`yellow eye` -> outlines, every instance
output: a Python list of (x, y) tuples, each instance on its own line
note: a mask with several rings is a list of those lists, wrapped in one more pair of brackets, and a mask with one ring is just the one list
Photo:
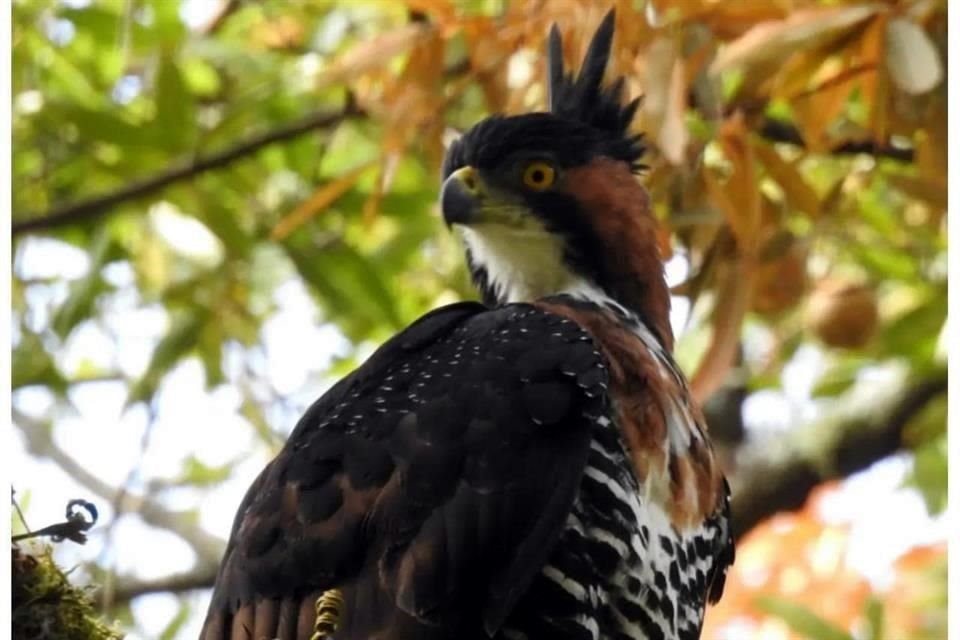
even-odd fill
[(526, 187), (536, 191), (542, 191), (552, 186), (556, 179), (556, 170), (546, 162), (536, 161), (527, 165), (524, 170), (522, 176), (523, 183)]

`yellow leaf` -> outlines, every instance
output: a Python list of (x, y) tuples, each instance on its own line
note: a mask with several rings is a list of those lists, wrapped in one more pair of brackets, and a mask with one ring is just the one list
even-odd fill
[(755, 140), (753, 147), (754, 151), (766, 170), (767, 174), (777, 183), (791, 207), (804, 212), (813, 217), (819, 216), (820, 210), (820, 202), (816, 193), (793, 164), (785, 161), (773, 147), (765, 143)]
[(353, 187), (365, 171), (376, 163), (371, 162), (360, 166), (330, 182), (323, 185), (309, 198), (296, 207), (293, 211), (282, 219), (274, 228), (271, 234), (272, 240), (282, 240), (336, 200), (352, 187)]
[(947, 183), (940, 183), (922, 178), (892, 173), (888, 173), (884, 176), (896, 188), (909, 196), (925, 202), (938, 208), (945, 209), (947, 205)]
[[(815, 93), (808, 93), (794, 99), (791, 103), (802, 130), (804, 140), (810, 149), (816, 151), (824, 151), (831, 145), (830, 141), (826, 139), (825, 133), (841, 115), (847, 104), (848, 100), (856, 85), (852, 78), (842, 76), (843, 72), (839, 72), (843, 80), (834, 82), (828, 81), (820, 85)], [(837, 66), (843, 66), (849, 58), (849, 51)]]
[(659, 147), (667, 160), (677, 167), (685, 161), (685, 154), (688, 138), (688, 133), (685, 121), (685, 112), (687, 93), (684, 78), (684, 63), (679, 59), (674, 62), (668, 95), (667, 107), (662, 124), (657, 137)]
[(724, 122), (720, 132), (719, 140), (726, 156), (735, 169), (724, 187), (732, 206), (727, 211), (727, 221), (733, 231), (739, 250), (748, 255), (753, 254), (757, 246), (759, 225), (761, 216), (761, 202), (759, 186), (756, 176), (754, 157), (747, 138), (747, 131), (742, 115), (739, 113)]
[(719, 282), (716, 287), (715, 292), (717, 302), (712, 314), (712, 327), (710, 343), (704, 356), (691, 380), (690, 389), (697, 402), (702, 402), (720, 388), (736, 358), (742, 324), (749, 304), (754, 269), (748, 267), (745, 260), (737, 258), (719, 268)]
[(429, 15), (433, 22), (445, 22), (454, 18), (457, 10), (449, 0), (404, 0), (408, 10), (421, 12)]
[(915, 95), (927, 92), (935, 88), (943, 78), (943, 69), (941, 60), (936, 48), (925, 31), (916, 24), (908, 20), (898, 17), (890, 20), (886, 26), (885, 62), (892, 82), (904, 92)]
[(944, 103), (940, 100), (926, 121), (924, 129), (920, 131), (916, 141), (916, 163), (919, 175), (933, 182), (942, 183), (946, 182), (947, 166), (947, 116)]
[(731, 68), (782, 59), (796, 51), (822, 44), (825, 40), (871, 17), (884, 7), (879, 4), (865, 4), (853, 6), (796, 10), (783, 20), (762, 22), (722, 49), (711, 67), (711, 74), (717, 74)]
[(376, 68), (383, 68), (389, 59), (405, 51), (432, 30), (430, 26), (420, 23), (411, 23), (392, 31), (382, 33), (371, 39), (360, 42), (333, 61), (329, 67), (320, 75), (317, 81), (318, 88), (334, 84), (346, 80), (353, 80), (356, 76)]
[(647, 50), (645, 57), (646, 61), (646, 71), (644, 79), (644, 93), (642, 113), (644, 120), (645, 129), (652, 132), (659, 132), (667, 113), (670, 96), (671, 77), (673, 72), (674, 63), (678, 56), (677, 46), (672, 38), (664, 36), (656, 38)]
[[(711, 170), (704, 168), (702, 174), (707, 193), (710, 203), (720, 211), (727, 222), (733, 228), (731, 221), (736, 221), (739, 217), (740, 213), (738, 208), (728, 194), (726, 189), (713, 174)], [(734, 234), (736, 237), (736, 230)]]
[(380, 171), (373, 190), (369, 197), (365, 201), (362, 212), (362, 219), (365, 224), (370, 224), (376, 216), (378, 212), (379, 205), (384, 194), (388, 192), (396, 173), (396, 170), (402, 157), (402, 153), (387, 153), (384, 157), (380, 165)]
[(708, 6), (707, 12), (699, 18), (707, 25), (717, 38), (724, 40), (732, 40), (742, 35), (751, 28), (759, 23), (780, 20), (787, 16), (793, 9), (792, 0), (725, 0), (721, 2), (715, 2)]

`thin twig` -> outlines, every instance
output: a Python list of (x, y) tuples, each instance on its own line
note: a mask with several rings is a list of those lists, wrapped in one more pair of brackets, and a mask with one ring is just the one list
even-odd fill
[[(208, 533), (195, 523), (191, 512), (169, 510), (148, 496), (136, 496), (127, 494), (117, 513), (137, 513), (147, 524), (168, 530), (182, 538), (191, 545), (201, 559), (219, 558), (225, 546), (225, 540)], [(108, 501), (116, 497), (117, 489), (97, 477), (54, 442), (47, 425), (13, 408), (13, 421), (25, 438), (28, 452), (36, 457), (49, 459), (81, 485)]]
[[(831, 148), (828, 153), (835, 155), (845, 155), (866, 154), (882, 158), (886, 158), (906, 163), (913, 163), (915, 154), (912, 148), (894, 146), (889, 144), (883, 144), (870, 140), (849, 140)], [(758, 131), (759, 135), (770, 142), (783, 143), (806, 148), (806, 144), (799, 130), (792, 123), (772, 118), (765, 118)]]

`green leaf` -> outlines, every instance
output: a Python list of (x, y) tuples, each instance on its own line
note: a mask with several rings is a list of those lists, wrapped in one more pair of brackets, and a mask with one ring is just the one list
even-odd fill
[(338, 323), (348, 336), (356, 340), (368, 337), (376, 327), (393, 330), (399, 329), (402, 325), (392, 294), (369, 258), (360, 255), (351, 247), (341, 242), (336, 242), (322, 248), (311, 250), (310, 244), (306, 239), (306, 230), (294, 234), (285, 246), (297, 269), (323, 303), (324, 310)]
[(195, 308), (183, 312), (171, 323), (171, 327), (155, 348), (146, 371), (129, 390), (127, 402), (128, 407), (139, 402), (150, 402), (163, 377), (181, 360), (185, 357), (196, 347), (198, 336), (208, 315), (203, 310)]
[(180, 474), (175, 484), (186, 486), (210, 486), (222, 483), (229, 477), (236, 461), (230, 461), (222, 465), (211, 466), (204, 463), (192, 454), (184, 460)]
[(846, 391), (856, 382), (858, 372), (871, 361), (863, 358), (845, 358), (826, 371), (815, 384), (812, 393), (812, 397), (835, 397)]
[(928, 511), (932, 516), (943, 512), (947, 505), (948, 467), (947, 439), (945, 435), (935, 441), (924, 445), (916, 449), (914, 453), (913, 467), (907, 479), (907, 485), (912, 486), (919, 490), (923, 498)]
[(770, 614), (781, 619), (794, 631), (812, 640), (856, 640), (851, 634), (818, 616), (813, 612), (803, 606), (775, 596), (760, 596), (754, 601), (757, 607)]
[(160, 46), (172, 50), (183, 38), (186, 33), (186, 28), (180, 18), (179, 14), (181, 3), (168, 0), (149, 0), (153, 20), (149, 30), (158, 38)]
[(123, 18), (117, 13), (103, 6), (89, 6), (81, 8), (59, 7), (58, 14), (69, 20), (75, 27), (78, 33), (86, 32), (92, 37), (94, 41), (103, 43), (116, 41), (120, 34), (120, 30), (123, 25)]
[(113, 144), (125, 149), (136, 148), (145, 144), (142, 129), (119, 114), (111, 110), (85, 108), (76, 104), (56, 104), (51, 106), (46, 115), (50, 120), (61, 118), (66, 121), (72, 122), (77, 126), (80, 137), (89, 142), (95, 141)]
[(193, 58), (183, 62), (181, 68), (184, 80), (190, 91), (196, 96), (211, 97), (215, 95), (220, 91), (222, 84), (219, 73), (216, 68), (200, 58)]
[(272, 451), (279, 451), (283, 444), (283, 438), (275, 432), (266, 417), (263, 411), (263, 407), (251, 398), (245, 395), (240, 407), (240, 414), (252, 425), (257, 436), (263, 443), (270, 447)]
[(192, 609), (188, 600), (181, 600), (179, 608), (176, 614), (166, 626), (158, 637), (158, 640), (173, 640), (178, 637), (185, 624), (189, 621)]
[(865, 640), (883, 640), (884, 636), (884, 605), (883, 601), (873, 596), (869, 597), (865, 606), (865, 615), (867, 626), (867, 634)]
[(62, 338), (66, 338), (73, 329), (82, 321), (93, 315), (95, 301), (98, 295), (108, 288), (101, 276), (101, 271), (105, 263), (113, 254), (114, 245), (110, 235), (105, 227), (98, 230), (91, 246), (91, 263), (88, 273), (82, 278), (72, 284), (70, 292), (64, 303), (58, 308), (53, 317), (52, 324), (55, 333)]
[(175, 151), (188, 147), (195, 137), (196, 123), (193, 97), (186, 86), (179, 68), (171, 56), (164, 56), (160, 62), (156, 80), (156, 112), (151, 131), (159, 143)]
[(860, 263), (873, 273), (882, 277), (900, 280), (915, 280), (918, 275), (918, 264), (914, 257), (906, 253), (887, 246), (882, 246), (859, 244), (853, 248), (853, 252)]
[(929, 366), (933, 359), (939, 333), (946, 320), (946, 294), (941, 291), (936, 291), (924, 297), (913, 309), (895, 318), (883, 328), (877, 340), (880, 355), (892, 357), (906, 357), (918, 366)]
[(225, 382), (225, 377), (222, 366), (222, 357), (223, 335), (218, 323), (208, 322), (204, 326), (199, 335), (199, 354), (205, 373), (206, 389), (211, 389)]
[(43, 385), (56, 392), (64, 392), (67, 386), (67, 382), (56, 366), (51, 356), (46, 350), (40, 337), (35, 333), (23, 331), (19, 342), (13, 350), (11, 362), (12, 384), (13, 390), (32, 385)]

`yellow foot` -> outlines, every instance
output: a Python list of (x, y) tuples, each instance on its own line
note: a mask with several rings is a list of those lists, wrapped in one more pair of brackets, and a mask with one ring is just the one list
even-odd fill
[(316, 601), (315, 607), (316, 613), (316, 619), (314, 627), (314, 632), (310, 640), (322, 640), (336, 631), (343, 605), (343, 595), (339, 589), (332, 589), (324, 592)]

